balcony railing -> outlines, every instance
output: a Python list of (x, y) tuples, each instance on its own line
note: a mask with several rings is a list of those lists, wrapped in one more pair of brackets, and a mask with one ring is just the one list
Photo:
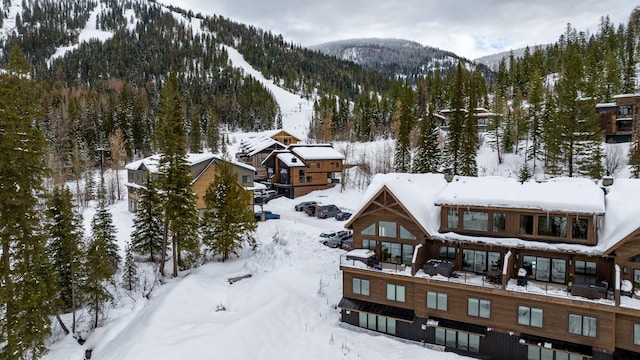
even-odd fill
[[(502, 275), (499, 276), (500, 281), (496, 281), (496, 274), (490, 271), (485, 273), (476, 273), (464, 271), (455, 271), (448, 277), (440, 274), (430, 275), (426, 273), (420, 268), (413, 277), (417, 278), (475, 286), (513, 292), (518, 292), (549, 296), (559, 298), (568, 298), (573, 300), (590, 301), (610, 305), (615, 305), (614, 296), (611, 290), (606, 290), (598, 289), (600, 296), (594, 296), (590, 292), (589, 296), (585, 296), (580, 292), (572, 292), (570, 287), (566, 284), (552, 283), (528, 279), (524, 282), (516, 278), (511, 278), (506, 280), (504, 290), (502, 286)], [(340, 256), (340, 265), (346, 267), (350, 267), (372, 271), (379, 272), (395, 273), (403, 276), (411, 276), (411, 265), (399, 264), (380, 262), (374, 257), (366, 258), (356, 258), (347, 256), (347, 253)]]

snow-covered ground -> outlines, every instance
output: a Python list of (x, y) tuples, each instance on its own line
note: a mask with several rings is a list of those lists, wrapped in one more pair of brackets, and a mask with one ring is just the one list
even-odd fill
[[(86, 343), (82, 346), (71, 336), (63, 337), (57, 329), (46, 360), (82, 359), (86, 349), (93, 349), (92, 359), (106, 360), (163, 359), (199, 359), (218, 358), (241, 359), (400, 359), (410, 358), (463, 359), (459, 355), (439, 352), (377, 333), (341, 325), (337, 306), (342, 294), (342, 276), (339, 270), (339, 258), (343, 250), (329, 248), (319, 243), (319, 234), (324, 231), (342, 229), (345, 222), (331, 218), (322, 220), (294, 211), (294, 204), (307, 200), (315, 200), (327, 204), (333, 203), (344, 209), (354, 210), (361, 200), (362, 192), (354, 190), (341, 192), (339, 188), (315, 192), (294, 200), (279, 197), (263, 207), (280, 214), (283, 218), (259, 223), (257, 237), (260, 245), (256, 251), (244, 250), (238, 257), (224, 263), (215, 262), (181, 273), (179, 278), (170, 279), (163, 285), (156, 286), (149, 299), (143, 298), (141, 289), (131, 294), (118, 289), (115, 305), (108, 310), (103, 325), (88, 335)], [(134, 214), (127, 212), (127, 201), (120, 201), (111, 207), (121, 249), (128, 243)], [(229, 285), (228, 278), (248, 274), (253, 276)], [(94, 214), (92, 209), (84, 213), (87, 220)]]

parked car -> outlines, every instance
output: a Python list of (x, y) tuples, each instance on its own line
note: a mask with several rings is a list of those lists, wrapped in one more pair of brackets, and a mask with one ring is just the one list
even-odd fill
[(348, 239), (352, 238), (352, 232), (348, 230), (339, 230), (341, 231), (329, 232), (324, 232), (320, 234), (320, 242), (326, 245), (326, 242), (330, 239), (335, 237), (339, 237), (341, 239)]
[(335, 217), (335, 215), (341, 210), (335, 205), (322, 205), (324, 206), (319, 206), (316, 210), (315, 214), (317, 218), (325, 219), (329, 217)]
[(353, 242), (354, 244), (353, 238), (351, 238), (343, 240), (341, 248), (348, 251), (353, 250)]
[(319, 235), (321, 239), (321, 242), (324, 242), (330, 238), (336, 236), (337, 234), (337, 232), (324, 232)]
[(309, 205), (304, 208), (304, 212), (309, 216), (315, 216), (316, 212), (317, 205)]
[(341, 221), (348, 220), (351, 216), (352, 214), (348, 212), (339, 212), (335, 215), (335, 219), (339, 221)]
[(304, 201), (306, 202), (302, 202), (295, 205), (294, 207), (296, 211), (302, 211), (304, 210), (306, 206), (312, 205), (317, 206), (317, 202), (315, 201)]
[(259, 211), (254, 213), (254, 217), (256, 221), (260, 221), (262, 218), (262, 214), (264, 214), (264, 219), (265, 221), (271, 219), (280, 219), (280, 215), (275, 213), (273, 213), (270, 211)]
[(278, 195), (276, 191), (274, 190), (268, 190), (264, 191), (264, 195), (262, 196), (267, 198), (267, 201), (272, 199), (276, 197)]
[(335, 236), (330, 238), (323, 244), (331, 248), (337, 248), (342, 246), (344, 239), (339, 236)]

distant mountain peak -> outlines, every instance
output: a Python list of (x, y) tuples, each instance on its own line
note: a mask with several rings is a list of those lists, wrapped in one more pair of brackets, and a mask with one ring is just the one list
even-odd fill
[[(474, 65), (470, 61), (457, 55), (452, 52), (424, 45), (414, 41), (394, 38), (357, 38), (329, 42), (311, 46), (309, 48), (337, 58), (354, 62), (370, 69), (375, 70), (389, 77), (414, 79), (419, 76), (428, 74), (438, 68), (444, 73), (450, 72), (457, 66), (458, 60), (462, 59), (468, 65)], [(482, 65), (482, 71), (491, 72)]]

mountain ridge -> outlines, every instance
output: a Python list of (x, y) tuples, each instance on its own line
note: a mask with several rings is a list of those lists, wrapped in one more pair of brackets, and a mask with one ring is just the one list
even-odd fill
[(492, 73), (491, 69), (483, 64), (477, 63), (449, 51), (421, 44), (411, 40), (392, 38), (356, 38), (333, 41), (314, 45), (308, 48), (342, 60), (352, 61), (369, 69), (377, 71), (392, 78), (405, 78), (412, 81), (439, 68), (443, 74), (452, 72), (461, 58), (467, 67), (472, 67), (478, 65), (480, 69), (486, 76)]

